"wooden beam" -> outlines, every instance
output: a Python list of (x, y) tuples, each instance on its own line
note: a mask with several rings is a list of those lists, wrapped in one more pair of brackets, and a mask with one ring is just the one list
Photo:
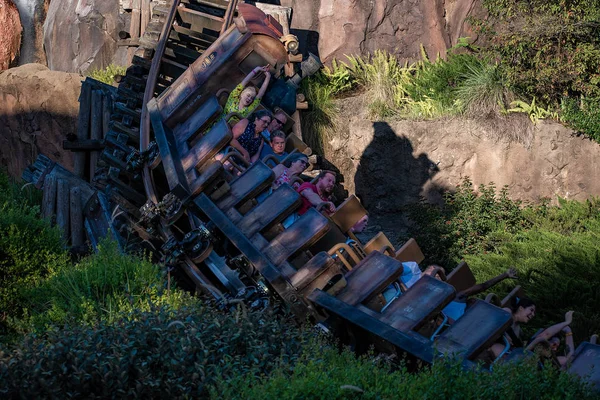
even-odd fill
[[(78, 117), (77, 135), (79, 141), (89, 139), (90, 120), (91, 112), (91, 95), (92, 89), (91, 85), (85, 82), (82, 86), (79, 100), (80, 106)], [(85, 166), (86, 154), (84, 153), (74, 154), (74, 173), (79, 177), (83, 177), (85, 172)]]
[(62, 232), (62, 238), (67, 242), (69, 238), (69, 210), (70, 196), (69, 185), (68, 181), (64, 179), (58, 178), (57, 181), (57, 196), (56, 219), (57, 224)]
[(71, 240), (71, 244), (73, 247), (77, 246), (81, 246), (84, 242), (83, 211), (81, 201), (81, 189), (78, 187), (73, 187), (70, 191), (70, 218)]
[(72, 141), (67, 140), (63, 141), (63, 149), (72, 151), (76, 152), (95, 151), (99, 151), (104, 150), (105, 146), (101, 140), (93, 139), (88, 139), (84, 140), (80, 140)]
[[(99, 90), (95, 90), (92, 92), (91, 105), (91, 120), (90, 139), (98, 141), (102, 140), (103, 120), (103, 93)], [(99, 154), (97, 150), (90, 153), (90, 170), (89, 181), (91, 182), (95, 175), (96, 167), (98, 162)]]
[(55, 216), (56, 210), (56, 202), (57, 184), (56, 177), (52, 175), (47, 175), (44, 180), (43, 189), (42, 216), (45, 219), (51, 219)]

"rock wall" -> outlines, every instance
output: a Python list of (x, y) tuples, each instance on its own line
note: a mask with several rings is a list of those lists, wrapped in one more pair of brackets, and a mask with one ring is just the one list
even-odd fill
[(478, 121), (457, 119), (423, 122), (401, 121), (370, 121), (355, 110), (364, 110), (358, 97), (341, 101), (343, 118), (334, 139), (325, 144), (325, 156), (338, 167), (344, 176), (344, 186), (351, 193), (356, 193), (371, 212), (392, 212), (400, 210), (404, 204), (417, 201), (421, 195), (433, 202), (441, 201), (441, 191), (454, 188), (465, 177), (470, 177), (475, 185), (493, 183), (499, 188), (507, 184), (513, 198), (535, 201), (547, 196), (555, 201), (557, 197), (581, 200), (600, 195), (600, 144), (574, 135), (572, 131), (555, 122), (540, 122), (533, 130), (530, 124), (522, 126), (533, 134), (529, 146), (518, 143), (498, 139), (498, 131)]
[(470, 15), (479, 16), (484, 15), (480, 0), (350, 0), (282, 0), (280, 4), (293, 7), (294, 11), (292, 26), (302, 43), (306, 43), (311, 51), (318, 51), (322, 61), (327, 62), (334, 58), (343, 59), (345, 54), (368, 54), (380, 48), (398, 54), (403, 60), (413, 60), (420, 59), (420, 47), (422, 43), (431, 58), (439, 54), (443, 56), (448, 48), (456, 44), (459, 37), (470, 37), (475, 40), (475, 35), (466, 20)]
[(44, 26), (44, 44), (49, 68), (56, 71), (75, 72), (82, 73), (90, 69), (104, 68), (111, 63), (117, 51), (118, 32), (124, 29), (124, 23), (119, 13), (119, 0), (51, 0)]
[(21, 49), (21, 53), (19, 59), (19, 65), (34, 63), (46, 64), (46, 58), (43, 46), (43, 26), (48, 8), (51, 0), (13, 0), (17, 6), (23, 27), (23, 33)]
[(0, 165), (6, 168), (11, 176), (20, 178), (23, 169), (34, 161), (38, 154), (42, 153), (70, 170), (73, 164), (72, 153), (62, 150), (62, 141), (70, 134), (76, 134), (79, 105), (78, 101), (81, 85), (80, 75), (51, 71), (41, 64), (29, 64), (0, 72)]
[(18, 11), (12, 0), (0, 0), (0, 71), (7, 69), (15, 62), (19, 52), (21, 41), (22, 28)]

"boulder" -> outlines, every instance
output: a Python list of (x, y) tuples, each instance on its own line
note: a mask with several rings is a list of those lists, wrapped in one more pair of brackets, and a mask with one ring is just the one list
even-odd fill
[(77, 134), (77, 119), (79, 108), (78, 98), (80, 91), (82, 77), (76, 74), (52, 71), (40, 64), (27, 64), (22, 66), (0, 72), (0, 163), (11, 176), (20, 178), (23, 169), (35, 161), (38, 154), (43, 154), (67, 168), (72, 169), (73, 163), (72, 153), (62, 150), (62, 141), (70, 134)]
[(401, 59), (413, 61), (421, 58), (420, 46), (423, 45), (430, 57), (434, 58), (439, 54), (444, 56), (447, 49), (457, 43), (458, 38), (468, 36), (475, 40), (474, 33), (466, 21), (469, 16), (480, 16), (484, 15), (480, 0), (399, 0), (281, 0), (282, 5), (294, 7), (294, 14), (291, 26), (302, 41), (307, 41), (309, 46), (314, 43), (314, 38), (318, 38), (318, 51), (322, 61), (327, 62), (333, 59), (344, 59), (344, 55), (356, 54), (365, 55), (381, 49), (397, 54)]
[(117, 49), (118, 34), (124, 27), (124, 22), (119, 14), (119, 0), (51, 0), (44, 26), (44, 44), (48, 66), (51, 70), (82, 73), (88, 70), (104, 68), (112, 62)]
[(21, 38), (22, 28), (18, 10), (11, 0), (0, 0), (0, 70), (5, 70), (15, 63), (18, 56), (21, 42)]
[[(518, 123), (508, 120), (500, 124), (491, 124), (485, 121), (460, 119), (415, 122), (405, 120), (371, 121), (356, 110), (364, 110), (360, 96), (339, 101), (342, 116), (337, 131), (325, 145), (325, 157), (339, 168), (344, 177), (345, 188), (351, 193), (356, 193), (370, 212), (400, 212), (406, 204), (418, 201), (421, 195), (434, 204), (442, 200), (441, 193), (458, 185), (467, 176), (476, 186), (493, 182), (498, 189), (507, 184), (511, 198), (535, 202), (547, 197), (556, 202), (557, 197), (579, 200), (584, 200), (600, 194), (600, 144), (580, 136), (562, 125), (552, 121), (541, 121), (535, 126), (525, 117)], [(520, 135), (523, 143), (508, 139)]]

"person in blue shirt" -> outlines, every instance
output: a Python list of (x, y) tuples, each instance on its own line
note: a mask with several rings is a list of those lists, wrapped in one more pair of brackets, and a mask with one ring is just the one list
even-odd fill
[[(268, 155), (274, 155), (280, 162), (289, 155), (285, 150), (285, 146), (286, 138), (284, 133), (280, 130), (274, 130), (270, 135), (270, 144), (265, 142), (262, 147), (259, 158), (260, 160), (264, 160)], [(271, 160), (266, 162), (269, 167), (274, 167), (275, 163)]]

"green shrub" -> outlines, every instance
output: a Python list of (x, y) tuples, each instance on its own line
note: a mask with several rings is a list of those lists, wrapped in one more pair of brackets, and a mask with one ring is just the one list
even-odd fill
[(350, 352), (339, 353), (331, 349), (314, 348), (304, 354), (290, 374), (290, 368), (282, 368), (256, 382), (256, 376), (249, 376), (226, 382), (220, 382), (212, 394), (212, 398), (227, 399), (356, 399), (503, 399), (593, 399), (596, 395), (591, 393), (575, 378), (551, 368), (538, 369), (536, 364), (531, 362), (514, 365), (497, 366), (492, 373), (463, 370), (458, 364), (450, 362), (439, 362), (416, 373), (409, 373), (405, 368), (395, 369), (367, 357), (357, 358)]
[[(467, 261), (479, 281), (487, 280), (513, 266), (517, 268), (520, 278), (518, 283), (524, 287), (526, 293), (538, 303), (539, 316), (532, 322), (532, 330), (561, 321), (566, 311), (576, 310), (574, 330), (580, 340), (600, 331), (600, 320), (594, 307), (600, 300), (595, 290), (600, 272), (600, 199), (591, 199), (585, 202), (569, 201), (560, 199), (557, 207), (544, 202), (538, 205), (524, 204), (509, 199), (506, 187), (497, 193), (493, 185), (480, 186), (478, 195), (474, 190), (470, 181), (466, 180), (454, 192), (446, 195), (445, 205), (441, 208), (422, 203), (409, 208), (409, 214), (414, 223), (411, 232), (427, 257), (426, 263), (438, 263), (450, 270), (463, 258)], [(514, 285), (514, 281), (505, 281), (493, 290), (500, 294), (506, 294)]]
[(506, 186), (498, 194), (493, 184), (481, 185), (477, 194), (470, 180), (465, 179), (461, 185), (456, 187), (455, 191), (445, 193), (445, 205), (441, 208), (423, 202), (408, 207), (408, 214), (414, 225), (411, 233), (422, 248), (424, 253), (427, 257), (427, 262), (436, 263), (450, 269), (466, 255), (471, 254), (477, 254), (493, 250), (496, 244), (509, 234), (518, 232), (531, 226), (531, 222), (526, 218), (522, 211), (520, 202), (510, 200)]
[(596, 98), (576, 100), (571, 98), (563, 98), (561, 102), (561, 117), (563, 121), (567, 123), (575, 130), (584, 133), (596, 141), (600, 143), (600, 97), (596, 97)]
[[(597, 311), (597, 305), (600, 301), (600, 294), (596, 289), (600, 272), (600, 230), (579, 232), (567, 234), (541, 229), (532, 230), (512, 235), (488, 254), (467, 255), (465, 259), (475, 272), (479, 280), (485, 280), (505, 270), (509, 266), (515, 266), (519, 272), (520, 278), (518, 282), (523, 288), (526, 294), (537, 303), (536, 312), (537, 316), (528, 326), (529, 333), (534, 333), (538, 329), (564, 320), (564, 313), (573, 309), (575, 313), (572, 326), (576, 340), (587, 340), (592, 334), (600, 332), (600, 317)], [(499, 293), (506, 293), (515, 282), (506, 282), (493, 290)]]
[(79, 326), (50, 331), (43, 339), (31, 334), (18, 344), (0, 349), (0, 393), (3, 398), (99, 398), (129, 397), (144, 398), (201, 398), (207, 395), (208, 387), (218, 379), (226, 381), (240, 374), (260, 375), (269, 373), (278, 365), (277, 361), (293, 364), (308, 336), (302, 331), (291, 326), (291, 321), (278, 317), (270, 311), (250, 312), (241, 306), (233, 313), (223, 314), (208, 303), (199, 303), (192, 307), (175, 310), (164, 307), (146, 313), (136, 312), (128, 318), (110, 324), (102, 322), (93, 328)]
[(115, 82), (114, 81), (116, 75), (125, 75), (126, 71), (126, 67), (113, 64), (109, 64), (106, 68), (102, 69), (96, 69), (91, 71), (86, 74), (92, 78), (105, 83), (112, 86)]
[(69, 265), (62, 268), (44, 281), (27, 292), (28, 301), (29, 321), (35, 328), (43, 330), (46, 325), (72, 322), (93, 324), (101, 320), (111, 321), (132, 309), (145, 307), (149, 300), (164, 302), (170, 299), (162, 297), (165, 291), (160, 268), (147, 260), (131, 255), (121, 253), (115, 241), (107, 241), (101, 243), (97, 252), (82, 260), (75, 266)]

